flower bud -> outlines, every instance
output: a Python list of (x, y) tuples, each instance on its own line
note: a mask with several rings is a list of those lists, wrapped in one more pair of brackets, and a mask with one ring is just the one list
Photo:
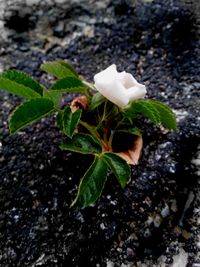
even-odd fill
[(145, 94), (146, 94), (146, 90), (145, 86), (137, 82), (136, 80), (131, 74), (124, 71), (122, 72), (118, 72), (115, 63), (104, 70), (94, 76), (95, 88), (105, 97), (112, 102), (118, 106), (122, 108), (126, 106), (130, 101), (142, 98), (144, 98)]

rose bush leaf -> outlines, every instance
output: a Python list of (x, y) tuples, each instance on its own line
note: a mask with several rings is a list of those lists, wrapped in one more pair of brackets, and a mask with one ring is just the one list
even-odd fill
[(165, 128), (175, 130), (177, 126), (176, 124), (176, 120), (175, 116), (172, 111), (168, 106), (163, 103), (159, 101), (153, 100), (148, 100), (149, 103), (156, 108), (158, 112), (160, 117), (160, 121), (161, 123)]
[(142, 115), (150, 120), (154, 123), (156, 124), (160, 123), (160, 115), (156, 107), (147, 101), (143, 100), (135, 100), (137, 101), (132, 101), (129, 105), (127, 109), (125, 109), (125, 116), (132, 118), (135, 118), (138, 114), (142, 114)]
[(82, 110), (80, 109), (78, 109), (74, 112), (72, 112), (70, 107), (68, 106), (66, 106), (63, 115), (63, 130), (66, 135), (71, 138), (72, 138), (73, 135), (75, 130), (76, 129), (80, 119), (82, 112)]
[(54, 61), (50, 62), (47, 62), (41, 65), (41, 70), (45, 71), (50, 74), (60, 79), (71, 76), (74, 77), (78, 77), (78, 75), (74, 69), (67, 63), (63, 61)]
[(56, 123), (58, 127), (62, 132), (63, 130), (63, 111), (59, 111), (56, 117)]
[(79, 77), (79, 75), (76, 71), (72, 66), (73, 65), (71, 65), (65, 61), (63, 60), (58, 60), (59, 64), (63, 66), (63, 68), (64, 66), (66, 70), (67, 69), (71, 71), (71, 73), (73, 73), (75, 77)]
[(42, 86), (33, 79), (27, 75), (21, 72), (15, 71), (9, 71), (2, 73), (0, 76), (0, 89), (8, 91), (8, 92), (22, 97), (29, 98), (36, 98), (41, 97), (43, 93), (43, 89)]
[(28, 125), (37, 121), (48, 114), (54, 110), (54, 104), (51, 100), (44, 98), (35, 98), (25, 102), (16, 108), (11, 114), (9, 128), (10, 126), (10, 133), (13, 134), (22, 129)]
[(91, 135), (87, 134), (77, 133), (71, 138), (73, 139), (68, 138), (61, 143), (60, 148), (63, 150), (67, 150), (83, 154), (101, 154), (102, 150), (100, 143), (98, 143), (96, 139), (94, 139)]
[(49, 90), (44, 90), (43, 95), (44, 98), (47, 98), (53, 101), (55, 106), (59, 106), (60, 102), (61, 104), (62, 98), (62, 92)]
[(80, 183), (77, 196), (76, 198), (73, 202), (71, 206), (80, 206), (78, 207), (84, 208), (94, 203), (100, 196), (104, 187), (107, 177), (107, 169), (108, 169), (107, 165), (104, 160), (100, 157), (95, 157), (95, 158), (92, 164), (85, 174)]
[(85, 94), (87, 92), (87, 88), (84, 85), (81, 80), (74, 77), (66, 77), (57, 81), (52, 85), (51, 90), (56, 90), (56, 91), (72, 93), (77, 92)]
[(138, 136), (141, 136), (142, 134), (140, 129), (136, 127), (128, 127), (127, 125), (127, 128), (123, 128), (115, 131), (115, 133), (125, 133)]
[(36, 98), (40, 97), (40, 94), (39, 94), (30, 88), (23, 85), (7, 79), (3, 78), (0, 77), (0, 89), (4, 90), (8, 92), (16, 95), (19, 96), (30, 99), (31, 98)]
[(165, 128), (175, 130), (176, 128), (176, 119), (171, 109), (166, 105), (159, 101), (153, 100), (136, 100), (138, 101), (133, 101), (125, 111), (124, 115), (130, 118), (134, 118), (138, 115), (136, 114), (141, 114), (145, 117), (151, 120), (153, 123), (158, 124), (162, 124)]
[(94, 94), (91, 100), (90, 106), (90, 110), (93, 110), (99, 106), (104, 102), (106, 101), (105, 97), (101, 94), (98, 92)]
[(53, 101), (55, 106), (58, 106), (60, 103), (62, 99), (62, 93), (55, 91), (51, 91), (49, 90), (50, 95), (52, 100)]
[(130, 167), (129, 166), (124, 159), (123, 159), (119, 156), (113, 153), (109, 152), (103, 154), (103, 158), (116, 177), (122, 188), (124, 188), (126, 185), (130, 177), (131, 171)]
[[(8, 70), (10, 71), (3, 72), (0, 76), (0, 89), (2, 86), (4, 82), (4, 87), (5, 85), (7, 88), (2, 88), (9, 91), (9, 88), (8, 88), (10, 86), (10, 91), (11, 93), (15, 93), (15, 94), (27, 97), (29, 97), (29, 95), (24, 95), (23, 90), (23, 88), (28, 91), (31, 90), (35, 92), (37, 97), (40, 95), (41, 97), (43, 93), (43, 86), (31, 77), (26, 74), (25, 73), (14, 70)], [(5, 82), (6, 81), (7, 81), (8, 85), (6, 86), (6, 82)], [(14, 88), (15, 86), (19, 88)], [(8, 82), (9, 80), (10, 82), (9, 84)], [(3, 82), (2, 80), (3, 80), (5, 81)], [(21, 88), (20, 86), (21, 84)], [(17, 93), (18, 90), (18, 94)]]

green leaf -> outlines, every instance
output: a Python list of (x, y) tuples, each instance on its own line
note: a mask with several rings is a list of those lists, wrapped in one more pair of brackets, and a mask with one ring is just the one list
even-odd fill
[(25, 86), (14, 81), (13, 81), (3, 78), (0, 77), (0, 89), (8, 91), (8, 92), (22, 97), (29, 98), (36, 98), (40, 97), (40, 94), (39, 94), (33, 90), (28, 87)]
[(156, 108), (158, 112), (160, 117), (160, 121), (161, 123), (165, 128), (175, 130), (177, 126), (176, 124), (176, 120), (175, 116), (172, 111), (168, 106), (163, 103), (159, 101), (153, 100), (148, 100), (149, 103)]
[(86, 93), (87, 89), (84, 85), (81, 80), (74, 77), (66, 77), (57, 81), (52, 85), (51, 90), (54, 90), (62, 92), (67, 92), (71, 93), (75, 92)]
[(115, 133), (120, 133), (118, 132), (122, 133), (126, 133), (138, 136), (141, 136), (142, 134), (140, 129), (136, 127), (127, 127), (127, 128), (116, 130)]
[(71, 71), (71, 73), (73, 73), (75, 77), (79, 77), (79, 75), (76, 71), (72, 66), (73, 65), (71, 65), (65, 61), (64, 60), (60, 60), (58, 61), (59, 63), (60, 64), (66, 68), (64, 69), (67, 69)]
[(90, 109), (93, 110), (99, 106), (106, 100), (104, 96), (98, 92), (96, 93), (92, 96), (92, 97), (90, 105)]
[(58, 106), (62, 100), (62, 93), (58, 91), (46, 90), (44, 90), (43, 95), (44, 98), (47, 98), (53, 101), (55, 106)]
[(130, 177), (131, 171), (130, 167), (129, 166), (126, 162), (125, 160), (124, 160), (119, 156), (113, 153), (108, 152), (103, 154), (103, 158), (116, 177), (122, 188), (124, 188), (126, 185)]
[(83, 154), (100, 154), (102, 151), (101, 145), (90, 135), (88, 134), (74, 134), (73, 138), (71, 139), (69, 138), (64, 141), (60, 146), (61, 149), (66, 150), (67, 150)]
[(80, 183), (77, 196), (75, 200), (73, 202), (71, 206), (79, 206), (83, 208), (84, 208), (94, 203), (100, 196), (103, 190), (107, 177), (107, 166), (103, 159), (100, 157), (96, 157), (93, 162), (92, 164), (85, 174)]
[[(29, 88), (36, 92), (38, 96), (38, 94), (42, 96), (43, 92), (43, 86), (41, 85), (35, 80), (31, 77), (26, 74), (25, 73), (14, 70), (10, 70), (5, 72), (0, 75), (0, 79), (4, 79), (15, 82), (16, 84), (21, 85), (27, 88)], [(1, 81), (0, 83), (0, 88), (1, 86)], [(14, 90), (14, 87), (13, 89), (10, 90)], [(17, 87), (16, 90), (18, 90)], [(15, 91), (14, 93), (16, 94)], [(4, 89), (3, 87), (2, 89)]]
[(78, 75), (74, 69), (67, 63), (63, 61), (54, 61), (50, 62), (47, 62), (41, 65), (41, 70), (45, 71), (50, 74), (60, 79), (71, 76), (74, 77), (78, 77)]
[(73, 135), (75, 130), (76, 129), (80, 119), (82, 112), (82, 110), (80, 109), (78, 109), (74, 112), (72, 112), (70, 107), (68, 106), (66, 106), (64, 111), (63, 118), (63, 130), (66, 135), (71, 138), (72, 138)]
[(127, 117), (134, 118), (139, 114), (141, 114), (145, 117), (152, 121), (153, 123), (158, 124), (160, 121), (160, 115), (156, 107), (147, 101), (143, 100), (136, 100), (132, 102), (131, 102), (129, 106), (125, 111), (125, 114)]
[(37, 121), (48, 114), (52, 111), (54, 110), (54, 105), (52, 101), (48, 99), (44, 98), (35, 98), (23, 103), (14, 110), (11, 115), (10, 120), (10, 133), (13, 134), (20, 130), (28, 125)]
[(53, 101), (55, 106), (58, 106), (62, 100), (62, 94), (60, 92), (54, 91), (49, 91), (51, 96), (52, 100)]
[(56, 120), (57, 125), (62, 132), (63, 130), (63, 111), (59, 111), (57, 115)]
[(141, 114), (145, 117), (149, 119), (156, 124), (161, 124), (166, 128), (175, 130), (176, 128), (176, 119), (171, 109), (166, 105), (161, 102), (154, 100), (135, 100), (137, 101), (133, 101), (125, 111), (124, 115), (130, 118), (133, 118), (137, 116), (137, 114)]

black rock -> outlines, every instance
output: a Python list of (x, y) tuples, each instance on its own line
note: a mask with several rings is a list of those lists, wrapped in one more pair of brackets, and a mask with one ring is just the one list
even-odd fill
[(32, 13), (31, 9), (27, 8), (23, 8), (18, 10), (13, 11), (9, 17), (5, 18), (5, 26), (10, 29), (14, 30), (19, 33), (27, 31), (30, 29), (33, 29), (35, 26), (37, 21), (37, 17), (33, 16), (32, 17)]

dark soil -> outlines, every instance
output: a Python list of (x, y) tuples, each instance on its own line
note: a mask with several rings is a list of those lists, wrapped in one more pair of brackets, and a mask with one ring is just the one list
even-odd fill
[[(198, 263), (200, 230), (197, 210), (199, 202), (198, 166), (190, 162), (197, 157), (197, 147), (200, 142), (200, 130), (199, 101), (200, 77), (199, 64), (200, 48), (195, 17), (181, 1), (157, 0), (150, 2), (139, 2), (135, 6), (129, 1), (115, 1), (67, 1), (61, 6), (35, 6), (24, 11), (21, 7), (5, 17), (8, 37), (1, 45), (1, 63), (5, 69), (14, 68), (25, 71), (46, 84), (50, 84), (52, 79), (38, 69), (43, 61), (61, 58), (69, 60), (83, 77), (91, 82), (95, 73), (115, 63), (120, 71), (126, 70), (132, 73), (137, 80), (147, 85), (148, 97), (160, 100), (171, 106), (177, 116), (178, 130), (173, 133), (166, 133), (148, 123), (144, 139), (144, 147), (142, 157), (138, 166), (132, 168), (132, 178), (126, 189), (121, 189), (114, 177), (110, 174), (102, 196), (95, 206), (82, 210), (69, 208), (76, 194), (79, 181), (92, 160), (91, 156), (82, 156), (61, 151), (59, 147), (62, 137), (55, 125), (55, 117), (49, 117), (27, 128), (19, 134), (10, 137), (8, 129), (8, 114), (23, 100), (1, 91), (0, 96), (0, 213), (0, 267), (21, 266), (72, 267), (91, 266), (101, 267), (152, 266), (173, 266), (175, 262), (174, 256), (184, 251), (187, 256), (186, 262), (178, 266), (194, 266)], [(73, 99), (74, 95), (67, 95), (64, 100), (67, 104)]]

